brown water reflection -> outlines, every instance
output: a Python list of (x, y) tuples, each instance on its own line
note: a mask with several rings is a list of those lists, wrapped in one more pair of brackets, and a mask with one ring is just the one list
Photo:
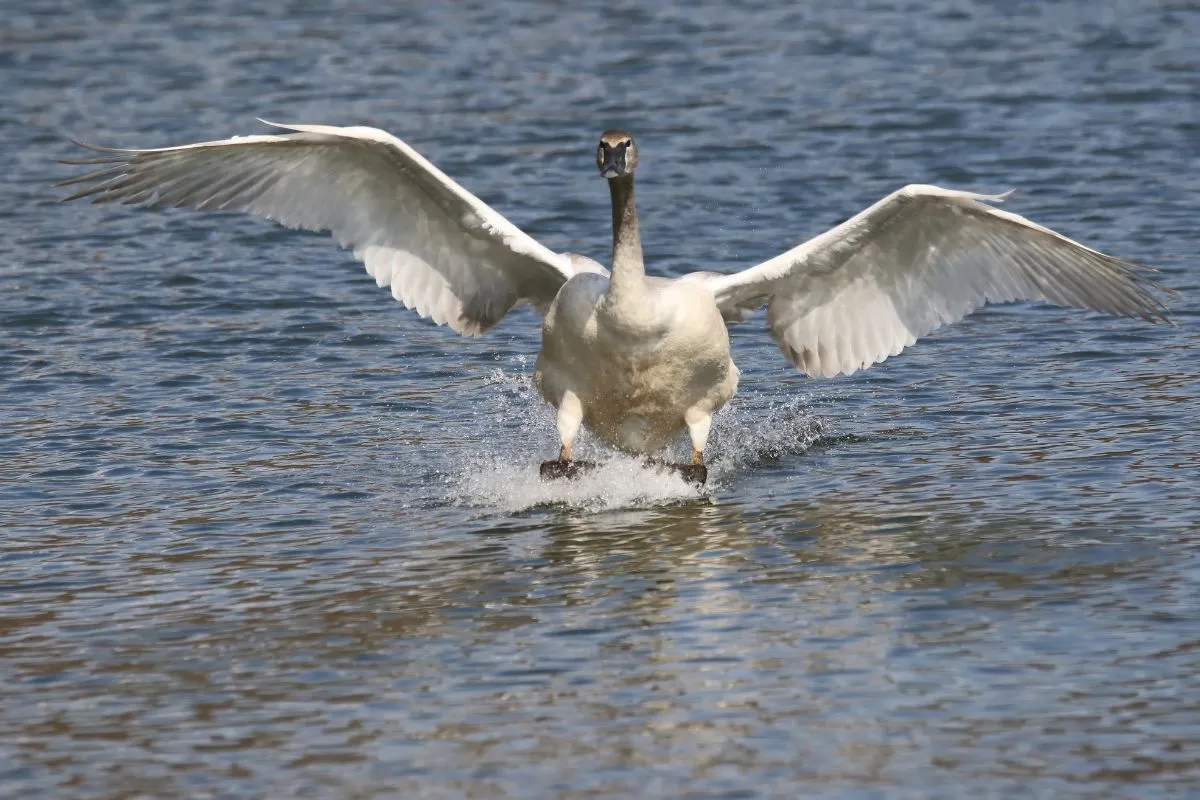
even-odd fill
[[(509, 522), (478, 534), (431, 539), (419, 552), (376, 541), (347, 557), (337, 546), (308, 548), (295, 536), (277, 553), (239, 554), (212, 548), (138, 556), (119, 582), (102, 576), (25, 589), (3, 603), (4, 724), (19, 733), (7, 753), (17, 762), (61, 776), (60, 789), (156, 793), (207, 763), (209, 776), (195, 785), (266, 786), (285, 772), (310, 789), (415, 791), (434, 770), (448, 786), (514, 793), (529, 771), (577, 786), (579, 762), (593, 765), (580, 792), (658, 792), (679, 781), (718, 785), (750, 769), (766, 776), (767, 785), (886, 786), (898, 775), (931, 764), (971, 779), (1012, 780), (1055, 773), (1063, 780), (1129, 780), (1188, 773), (1199, 703), (1185, 688), (1200, 679), (1192, 648), (1146, 632), (1145, 621), (1183, 619), (1184, 597), (1140, 590), (1164, 564), (1152, 547), (1114, 557), (1102, 539), (1019, 537), (1019, 520), (925, 519), (827, 500), (785, 504), (768, 512), (705, 502), (634, 512)], [(117, 747), (125, 768), (100, 778), (87, 766)], [(1114, 580), (1134, 590), (1118, 602), (1106, 588)], [(666, 765), (669, 775), (645, 784), (645, 771)]]

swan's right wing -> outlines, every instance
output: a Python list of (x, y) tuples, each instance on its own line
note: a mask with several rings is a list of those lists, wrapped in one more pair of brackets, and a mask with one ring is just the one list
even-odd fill
[(735, 274), (697, 273), (687, 277), (710, 288), (726, 320), (735, 321), (766, 303), (771, 331), (783, 352), (807, 375), (827, 377), (852, 373), (895, 355), (935, 328), (958, 320), (986, 303), (1034, 300), (1155, 321), (1167, 319), (1160, 285), (1147, 276), (1148, 269), (1098, 252), (1019, 216), (987, 205), (1005, 198), (912, 184), (892, 194), (838, 226), (762, 264)]
[(565, 281), (577, 271), (571, 257), (548, 250), (435, 167), (401, 140), (377, 128), (271, 124), (291, 133), (240, 137), (163, 149), (131, 150), (90, 147), (103, 155), (65, 163), (101, 165), (99, 169), (59, 185), (83, 184), (83, 188), (67, 198), (150, 206), (245, 211), (296, 228), (331, 232), (340, 244), (353, 250), (380, 287), (389, 286), (394, 297), (423, 316), (467, 335), (480, 335), (494, 325), (515, 305), (526, 300), (543, 313)]

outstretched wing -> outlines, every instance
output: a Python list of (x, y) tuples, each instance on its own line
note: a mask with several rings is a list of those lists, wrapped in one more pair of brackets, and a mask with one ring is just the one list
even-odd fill
[(735, 274), (698, 273), (696, 277), (712, 290), (726, 320), (737, 320), (766, 303), (770, 328), (782, 351), (807, 375), (827, 377), (852, 373), (895, 355), (933, 329), (958, 320), (987, 303), (1033, 300), (1155, 321), (1167, 321), (1159, 285), (1146, 275), (1152, 270), (1097, 252), (1022, 217), (984, 204), (1002, 201), (1006, 195), (989, 196), (912, 184), (888, 196), (842, 224), (762, 264)]
[(96, 170), (60, 183), (83, 186), (65, 200), (87, 197), (98, 203), (117, 201), (148, 206), (245, 211), (294, 228), (330, 232), (342, 246), (351, 248), (380, 287), (390, 286), (393, 296), (407, 307), (462, 334), (480, 335), (494, 325), (516, 304), (526, 300), (544, 313), (560, 287), (576, 270), (570, 257), (549, 251), (435, 167), (401, 140), (377, 128), (267, 124), (291, 133), (238, 137), (177, 147), (143, 150), (113, 149), (82, 145), (103, 155), (64, 163), (100, 166)]

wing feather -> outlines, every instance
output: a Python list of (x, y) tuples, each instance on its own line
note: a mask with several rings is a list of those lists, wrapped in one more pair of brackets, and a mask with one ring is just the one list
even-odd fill
[(94, 202), (249, 212), (293, 228), (330, 232), (341, 246), (351, 249), (380, 287), (390, 287), (395, 298), (421, 315), (464, 334), (479, 335), (497, 323), (514, 305), (526, 300), (543, 312), (566, 280), (578, 270), (572, 257), (548, 250), (445, 175), (400, 139), (376, 128), (268, 124), (287, 133), (246, 136), (168, 148), (131, 150), (81, 145), (102, 155), (64, 162), (97, 168), (58, 184), (80, 187), (64, 200), (89, 197)]
[(737, 321), (766, 303), (770, 329), (785, 355), (809, 376), (847, 375), (895, 355), (927, 333), (958, 320), (987, 303), (1033, 300), (1154, 321), (1169, 321), (1160, 295), (1167, 291), (1149, 276), (1150, 269), (1095, 251), (1020, 216), (988, 205), (1008, 197), (956, 191), (914, 184), (892, 194), (838, 226), (769, 261), (736, 274), (697, 273), (690, 277), (710, 287), (726, 320)]

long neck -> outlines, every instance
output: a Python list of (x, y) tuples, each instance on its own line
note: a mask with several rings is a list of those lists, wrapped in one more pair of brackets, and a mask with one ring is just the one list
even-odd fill
[(612, 270), (609, 293), (615, 298), (640, 295), (644, 288), (644, 266), (638, 222), (634, 199), (634, 183), (632, 174), (608, 180), (612, 204), (613, 244)]

